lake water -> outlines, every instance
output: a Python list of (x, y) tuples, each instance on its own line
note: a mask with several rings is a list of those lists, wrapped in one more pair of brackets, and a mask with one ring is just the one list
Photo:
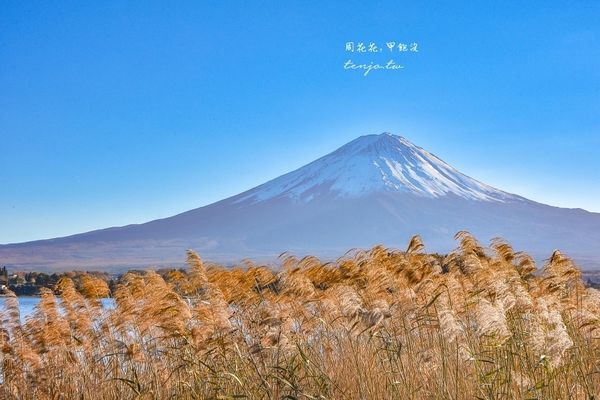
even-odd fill
[[(31, 315), (34, 311), (36, 306), (40, 301), (40, 297), (28, 296), (21, 296), (23, 297), (18, 297), (21, 316), (23, 322), (27, 316)], [(115, 303), (113, 298), (103, 298), (101, 300), (103, 307), (108, 308), (113, 308)], [(0, 296), (0, 308), (3, 309), (5, 308), (5, 298)]]

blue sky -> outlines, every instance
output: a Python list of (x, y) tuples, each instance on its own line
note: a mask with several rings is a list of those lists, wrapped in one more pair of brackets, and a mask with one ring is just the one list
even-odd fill
[[(296, 168), (361, 135), (386, 131), (403, 135), (469, 175), (494, 186), (547, 204), (600, 211), (600, 1), (541, 2), (293, 1), (251, 2), (45, 2), (7, 1), (0, 14), (0, 244), (66, 235), (104, 227), (143, 222), (202, 206), (240, 192)], [(362, 54), (345, 52), (344, 44), (349, 41), (383, 44), (389, 41), (418, 43), (418, 53)], [(365, 78), (360, 72), (343, 70), (346, 60), (384, 62), (393, 59), (405, 67), (400, 71), (373, 71)]]

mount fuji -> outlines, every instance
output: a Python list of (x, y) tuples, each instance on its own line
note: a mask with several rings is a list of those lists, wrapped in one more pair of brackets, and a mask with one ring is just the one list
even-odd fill
[(381, 244), (403, 248), (413, 234), (421, 235), (429, 251), (447, 252), (456, 246), (452, 235), (461, 230), (468, 230), (484, 243), (494, 237), (503, 237), (517, 249), (527, 251), (539, 260), (549, 256), (554, 249), (560, 249), (586, 268), (600, 267), (600, 214), (577, 209), (565, 209), (542, 204), (494, 188), (465, 175), (437, 157), (400, 136), (384, 133), (359, 137), (320, 159), (238, 195), (171, 217), (142, 224), (111, 228), (60, 238), (0, 246), (0, 264), (23, 269), (123, 268), (141, 266), (180, 265), (186, 249), (194, 249), (207, 259), (229, 263), (248, 258), (267, 262), (286, 250), (300, 255), (311, 254), (327, 258), (337, 257), (352, 248)]

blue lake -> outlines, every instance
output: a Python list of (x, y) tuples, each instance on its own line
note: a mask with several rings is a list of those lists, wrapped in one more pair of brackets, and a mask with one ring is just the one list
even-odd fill
[[(27, 316), (31, 315), (34, 311), (36, 306), (40, 301), (40, 297), (28, 296), (21, 296), (23, 297), (18, 297), (21, 316), (21, 319), (24, 321)], [(115, 303), (113, 298), (105, 298), (101, 300), (103, 307), (108, 308), (113, 308)], [(5, 298), (0, 296), (0, 309), (5, 309)]]

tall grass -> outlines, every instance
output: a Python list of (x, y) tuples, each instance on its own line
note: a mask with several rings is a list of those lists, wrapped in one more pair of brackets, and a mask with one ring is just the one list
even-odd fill
[(164, 278), (154, 272), (125, 275), (114, 293), (116, 308), (103, 310), (98, 299), (109, 292), (104, 281), (92, 278), (83, 281), (79, 291), (68, 277), (59, 281), (60, 302), (52, 291), (45, 291), (35, 313), (22, 325), (16, 296), (8, 297), (0, 332), (0, 399), (217, 399), (236, 398), (263, 399), (592, 399), (600, 390), (600, 348), (598, 339), (600, 292), (584, 286), (578, 269), (569, 258), (556, 251), (539, 272), (532, 258), (497, 238), (487, 250), (465, 231), (458, 234), (459, 247), (445, 258), (426, 254), (419, 236), (413, 238), (404, 252), (378, 246), (368, 251), (352, 251), (334, 263), (323, 263), (313, 256), (300, 259), (284, 254), (280, 271), (249, 264), (231, 269), (205, 264), (193, 251), (188, 253), (189, 272), (172, 271)]

